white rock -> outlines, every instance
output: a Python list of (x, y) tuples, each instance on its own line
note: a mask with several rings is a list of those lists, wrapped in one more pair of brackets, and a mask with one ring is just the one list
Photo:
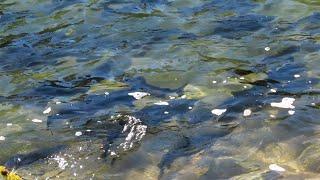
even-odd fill
[(214, 80), (214, 81), (211, 82), (214, 84), (216, 84), (218, 82)]
[(227, 109), (213, 109), (211, 112), (211, 113), (216, 115), (219, 116), (226, 112)]
[(285, 169), (276, 164), (271, 164), (270, 166), (269, 164), (269, 169), (273, 171), (282, 172), (287, 171)]
[(269, 47), (265, 47), (264, 50), (266, 51), (270, 51), (272, 49)]
[(43, 111), (43, 114), (49, 114), (51, 111), (52, 110), (51, 107), (48, 107), (47, 109)]
[(128, 93), (129, 96), (133, 96), (134, 98), (138, 100), (141, 99), (146, 96), (147, 96), (151, 94), (144, 92), (131, 92), (133, 93)]
[(75, 133), (75, 136), (81, 136), (83, 134), (81, 133), (83, 132), (79, 131)]
[(295, 111), (293, 110), (289, 110), (288, 113), (290, 115), (294, 115), (295, 113)]
[(11, 123), (7, 123), (7, 126), (12, 126), (14, 124)]
[(250, 109), (245, 109), (243, 113), (243, 116), (247, 117), (245, 116), (250, 116), (252, 112)]
[(43, 121), (39, 119), (32, 119), (32, 122), (37, 123), (42, 123)]
[(104, 93), (106, 96), (110, 94), (109, 92), (106, 92)]
[(158, 105), (162, 105), (166, 106), (170, 104), (168, 102), (160, 101), (153, 104)]
[(274, 107), (282, 108), (293, 109), (296, 107), (292, 105), (295, 100), (294, 98), (285, 97), (285, 99), (284, 97), (280, 103), (274, 102), (271, 103), (271, 106)]
[(186, 95), (182, 95), (181, 98), (184, 99), (187, 97)]
[(295, 74), (294, 77), (297, 78), (302, 77), (298, 74)]
[(169, 114), (169, 112), (167, 111), (165, 111), (164, 114)]
[(62, 104), (61, 103), (60, 101), (58, 101), (54, 103), (58, 104)]
[(187, 108), (190, 110), (192, 110), (192, 107), (190, 106)]
[(244, 80), (245, 79), (242, 75), (239, 79)]
[(4, 136), (0, 136), (0, 141), (5, 141), (6, 138)]

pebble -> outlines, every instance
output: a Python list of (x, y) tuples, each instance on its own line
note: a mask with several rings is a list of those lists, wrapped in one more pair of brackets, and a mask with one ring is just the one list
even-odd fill
[(272, 49), (269, 47), (265, 47), (264, 50), (266, 51), (270, 51)]
[(4, 136), (0, 136), (0, 141), (5, 141), (6, 138)]

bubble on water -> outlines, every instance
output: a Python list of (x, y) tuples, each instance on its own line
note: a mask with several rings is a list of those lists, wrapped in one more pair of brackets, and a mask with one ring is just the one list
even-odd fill
[(53, 158), (51, 159), (55, 160), (58, 164), (58, 167), (63, 170), (68, 166), (68, 162), (65, 160), (66, 159), (57, 155)]
[(296, 107), (292, 105), (295, 100), (294, 98), (284, 97), (286, 98), (283, 98), (281, 102), (277, 103), (279, 102), (272, 102), (271, 105), (272, 107), (285, 108), (289, 109), (293, 109)]
[(81, 136), (83, 134), (81, 133), (83, 132), (79, 131), (75, 133), (75, 136)]
[(43, 114), (49, 114), (51, 111), (52, 110), (51, 107), (48, 107), (47, 109), (43, 111)]
[(301, 77), (301, 75), (297, 74), (295, 74), (294, 77), (297, 78)]
[(32, 122), (37, 123), (42, 123), (43, 121), (39, 119), (32, 119)]
[(170, 99), (172, 100), (176, 98), (173, 96), (169, 96), (169, 100)]
[(275, 93), (277, 92), (277, 89), (270, 89), (270, 92)]
[(125, 125), (122, 131), (122, 133), (124, 133), (128, 132), (124, 142), (120, 144), (120, 148), (121, 146), (125, 151), (131, 149), (135, 143), (136, 143), (142, 140), (142, 139), (146, 134), (147, 126), (142, 124), (141, 120), (136, 118), (132, 116), (125, 116), (128, 118), (128, 122)]
[(247, 117), (245, 116), (250, 116), (252, 112), (251, 109), (245, 109), (243, 113), (243, 116)]
[(169, 103), (164, 101), (160, 101), (153, 104), (157, 105), (161, 105), (165, 106), (169, 105)]
[(295, 111), (293, 110), (289, 110), (288, 113), (290, 115), (294, 115), (295, 113)]
[(151, 94), (144, 92), (131, 92), (133, 93), (128, 93), (129, 96), (133, 96), (134, 98), (138, 100), (141, 99), (146, 96), (147, 96)]
[(227, 109), (213, 109), (211, 112), (211, 113), (216, 115), (219, 116), (226, 112)]
[(270, 166), (269, 164), (269, 169), (273, 171), (282, 172), (287, 171), (285, 169), (280, 166), (276, 164), (271, 164)]

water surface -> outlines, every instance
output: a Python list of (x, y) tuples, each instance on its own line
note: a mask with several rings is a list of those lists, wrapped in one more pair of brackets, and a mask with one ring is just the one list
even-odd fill
[[(291, 179), (318, 178), (320, 170), (320, 125), (320, 83), (320, 3), (316, 0), (143, 0), (1, 0), (0, 5), (0, 132), (0, 163), (16, 170), (18, 174), (28, 179), (174, 179)], [(272, 107), (271, 103), (279, 103), (284, 98), (294, 98), (293, 108)], [(136, 92), (146, 92), (147, 96), (137, 99), (128, 94)], [(268, 167), (274, 163), (287, 171), (281, 173)], [(220, 115), (212, 114), (212, 109), (227, 109)], [(246, 109), (252, 112), (248, 117), (243, 114)]]

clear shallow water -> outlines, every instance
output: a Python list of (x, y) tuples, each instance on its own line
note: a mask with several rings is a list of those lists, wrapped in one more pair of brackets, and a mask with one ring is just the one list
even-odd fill
[[(319, 113), (320, 2), (313, 0), (300, 0), (238, 1), (234, 0), (192, 1), (179, 0), (129, 1), (70, 0), (66, 1), (5, 0), (0, 3), (0, 117), (1, 130), (0, 163), (16, 169), (18, 174), (28, 179), (46, 179), (130, 179), (134, 178), (155, 179), (225, 179), (229, 178), (238, 179), (317, 178), (320, 170)], [(294, 115), (289, 115), (289, 110), (270, 106), (274, 102), (280, 102), (285, 97), (294, 98)], [(127, 94), (139, 91), (151, 94), (138, 100)], [(276, 164), (284, 168), (286, 172), (276, 172), (269, 169), (270, 164)], [(210, 113), (214, 109), (227, 109), (220, 117)], [(242, 116), (245, 109), (252, 110), (251, 116)], [(158, 102), (168, 102), (169, 105), (157, 105)], [(47, 114), (43, 113), (49, 106), (52, 110)]]

